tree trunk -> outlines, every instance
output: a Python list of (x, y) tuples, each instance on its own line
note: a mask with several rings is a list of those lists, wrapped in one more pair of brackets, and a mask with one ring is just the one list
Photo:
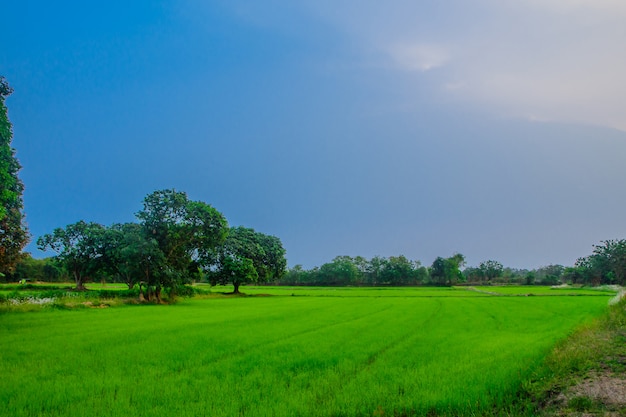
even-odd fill
[(81, 275), (78, 271), (74, 271), (74, 275), (76, 287), (76, 290), (80, 291), (84, 291), (85, 289), (83, 279)]
[(233, 294), (240, 294), (239, 290), (239, 286), (240, 284), (236, 282), (233, 283), (234, 287)]

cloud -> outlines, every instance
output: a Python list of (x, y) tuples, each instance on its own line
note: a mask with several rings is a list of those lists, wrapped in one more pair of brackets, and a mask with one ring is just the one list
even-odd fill
[(626, 130), (626, 47), (626, 2), (619, 0), (496, 0), (452, 1), (442, 5), (404, 1), (385, 2), (363, 1), (326, 2), (319, 0), (307, 4), (311, 11), (346, 33), (369, 57), (374, 50), (381, 59), (380, 66), (403, 71), (414, 71), (419, 78), (420, 73), (445, 66), (445, 76), (439, 80), (440, 93), (508, 116), (525, 117), (529, 115), (544, 120), (602, 125)]
[[(268, 0), (259, 4), (236, 0), (220, 3), (249, 23), (267, 27), (288, 27), (289, 36), (311, 36), (311, 32), (329, 30), (347, 47), (344, 63), (332, 62), (324, 68), (380, 68), (414, 74), (416, 85), (423, 85), (424, 72), (437, 72), (437, 77), (429, 77), (428, 81), (442, 96), (507, 116), (606, 126), (626, 130), (626, 24), (626, 3), (622, 0), (452, 0), (445, 2), (416, 2), (412, 0), (392, 0), (385, 2), (370, 0), (303, 0), (296, 4), (282, 0)], [(321, 42), (328, 42), (328, 37), (320, 36)]]
[(498, 0), (497, 4), (506, 4), (521, 7), (531, 7), (558, 12), (564, 12), (585, 10), (585, 12), (596, 11), (603, 14), (607, 13), (612, 15), (619, 14), (626, 14), (626, 4), (621, 0), (503, 0)]
[(449, 56), (445, 48), (437, 45), (421, 44), (397, 44), (389, 47), (389, 53), (397, 65), (398, 68), (411, 71), (417, 70), (423, 72), (442, 66), (448, 61)]

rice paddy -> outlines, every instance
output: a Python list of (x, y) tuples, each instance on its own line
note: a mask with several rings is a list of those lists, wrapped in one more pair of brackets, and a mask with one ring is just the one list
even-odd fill
[(557, 296), (543, 297), (497, 296), (464, 288), (342, 288), (255, 287), (243, 289), (247, 294), (269, 294), (273, 296), (185, 299), (174, 305), (149, 305), (71, 310), (45, 309), (28, 313), (6, 312), (0, 315), (0, 402), (5, 406), (0, 414), (15, 416), (295, 416), (450, 415), (482, 415), (507, 414), (525, 381), (529, 379), (553, 346), (582, 324), (602, 314), (614, 292), (594, 292), (597, 296)]

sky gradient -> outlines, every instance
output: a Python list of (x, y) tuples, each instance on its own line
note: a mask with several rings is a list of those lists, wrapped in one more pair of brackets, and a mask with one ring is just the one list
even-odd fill
[[(23, 0), (4, 5), (0, 71), (16, 91), (7, 101), (18, 157), (23, 166), (25, 213), (33, 238), (81, 219), (105, 224), (132, 221), (145, 196), (156, 189), (175, 188), (222, 211), (233, 226), (243, 225), (282, 238), (290, 265), (317, 266), (339, 255), (383, 256), (404, 255), (430, 266), (435, 257), (463, 253), (471, 266), (491, 258), (511, 267), (534, 268), (555, 263), (571, 265), (602, 240), (626, 237), (626, 163), (626, 2), (610, 0), (511, 0), (389, 1), (357, 0), (173, 1), (96, 2)], [(42, 255), (32, 243), (28, 248), (36, 257)]]

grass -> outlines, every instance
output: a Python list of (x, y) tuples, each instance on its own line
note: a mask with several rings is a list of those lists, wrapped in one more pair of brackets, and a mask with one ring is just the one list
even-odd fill
[(605, 287), (594, 287), (550, 286), (477, 286), (468, 288), (481, 292), (489, 294), (510, 295), (560, 296), (568, 295), (575, 296), (590, 296), (595, 295), (600, 296), (615, 295), (617, 290)]
[(525, 388), (528, 395), (532, 402), (542, 405), (541, 415), (549, 416), (556, 415), (569, 415), (576, 412), (586, 412), (590, 415), (602, 415), (607, 412), (619, 413), (611, 415), (626, 415), (626, 403), (624, 399), (624, 388), (623, 376), (626, 371), (626, 298), (611, 306), (607, 313), (579, 328), (566, 339), (559, 342)]
[[(15, 416), (80, 416), (84, 415), (191, 416), (277, 416), (468, 415), (521, 414), (515, 400), (526, 382), (538, 372), (547, 353), (576, 328), (606, 311), (609, 297), (496, 297), (460, 289), (333, 289), (246, 287), (245, 293), (277, 294), (271, 297), (221, 297), (209, 299), (185, 299), (168, 306), (146, 305), (104, 309), (57, 310), (45, 309), (29, 314), (9, 313), (0, 315), (0, 402), (4, 405), (3, 414)], [(532, 416), (532, 409), (522, 411)]]
[[(490, 296), (487, 294), (468, 291), (462, 287), (316, 287), (294, 286), (246, 286), (239, 289), (244, 293), (250, 295), (298, 296), (321, 297), (394, 297), (475, 297)], [(232, 286), (218, 286), (211, 289), (214, 292), (227, 292), (232, 291)]]
[(74, 291), (73, 285), (68, 283), (29, 283), (24, 285), (18, 284), (0, 284), (0, 313), (17, 312), (29, 312), (52, 308), (61, 309), (84, 308), (98, 306), (112, 306), (136, 301), (138, 297), (138, 289), (128, 290), (126, 285), (120, 284), (109, 284), (104, 286), (97, 284), (88, 287), (88, 291)]
[[(561, 287), (543, 286), (467, 286), (445, 287), (327, 287), (285, 286), (245, 286), (240, 288), (243, 293), (249, 295), (266, 295), (332, 297), (460, 297), (489, 297), (494, 295), (513, 296), (526, 296), (530, 295), (541, 296), (614, 296), (618, 290), (609, 288), (577, 287), (565, 286)], [(196, 284), (196, 288), (204, 288), (215, 293), (227, 293), (232, 291), (232, 286), (218, 286), (212, 287), (207, 284)]]

